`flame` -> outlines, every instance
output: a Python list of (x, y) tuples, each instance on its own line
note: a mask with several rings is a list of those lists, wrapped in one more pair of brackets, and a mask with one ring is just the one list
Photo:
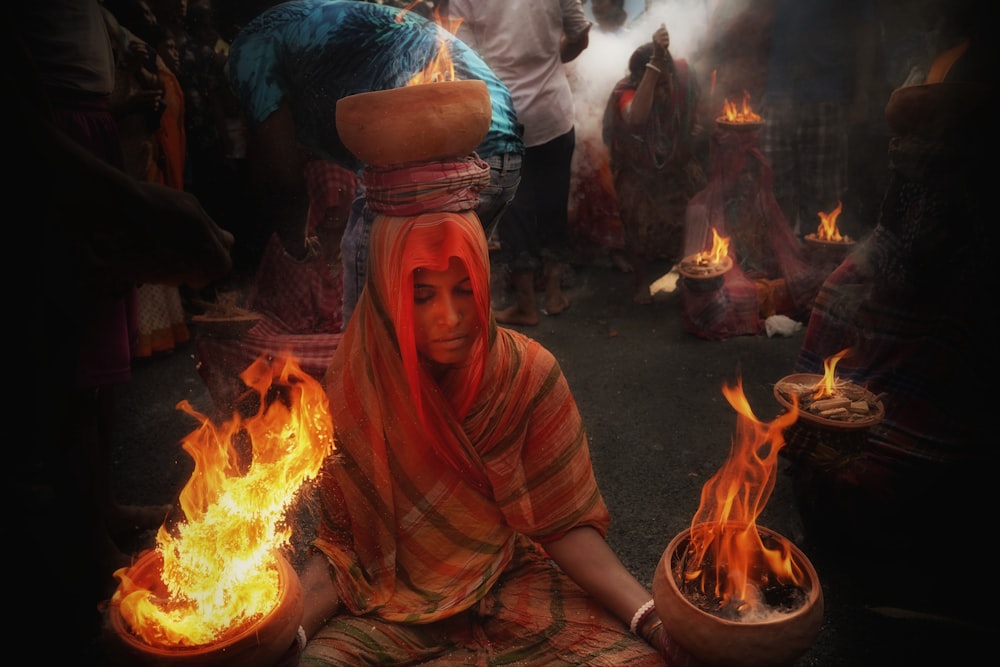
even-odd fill
[(828, 213), (818, 212), (820, 223), (817, 232), (817, 238), (821, 240), (830, 241), (840, 241), (844, 240), (836, 223), (839, 216), (842, 210), (842, 202), (838, 201), (837, 207)]
[(741, 107), (738, 109), (736, 104), (727, 99), (724, 100), (723, 114), (720, 119), (730, 123), (758, 123), (762, 121), (761, 116), (755, 113), (752, 109), (749, 101), (751, 96), (748, 91), (744, 90)]
[(845, 349), (834, 355), (824, 360), (824, 376), (822, 380), (815, 385), (813, 396), (814, 400), (834, 396), (837, 382), (834, 370), (839, 361), (847, 355), (850, 348)]
[(728, 254), (730, 242), (730, 237), (721, 237), (714, 225), (712, 228), (713, 240), (711, 249), (704, 251), (698, 253), (695, 258), (699, 264), (705, 264), (718, 265), (724, 262)]
[(754, 415), (743, 393), (742, 380), (738, 379), (735, 386), (723, 384), (723, 394), (738, 414), (736, 431), (728, 460), (702, 488), (700, 504), (691, 525), (689, 551), (682, 568), (686, 585), (695, 586), (704, 594), (720, 601), (722, 606), (745, 618), (754, 611), (764, 611), (765, 605), (761, 590), (770, 582), (788, 585), (800, 585), (806, 576), (794, 561), (789, 544), (781, 541), (774, 547), (765, 546), (756, 527), (756, 521), (774, 488), (779, 452), (785, 443), (781, 433), (799, 417), (798, 399), (793, 396), (791, 409), (768, 424), (760, 422)]
[(239, 376), (261, 397), (258, 413), (244, 420), (237, 414), (219, 429), (184, 400), (177, 407), (201, 421), (201, 426), (183, 439), (183, 448), (195, 459), (195, 470), (180, 494), (180, 505), (186, 519), (169, 529), (164, 524), (158, 532), (155, 549), (163, 558), (160, 581), (135, 581), (126, 567), (114, 572), (120, 583), (111, 601), (119, 602), (122, 618), (137, 637), (154, 646), (199, 646), (216, 642), (268, 614), (279, 601), (276, 552), (288, 543), (292, 530), (284, 521), (285, 512), (304, 482), (316, 476), (325, 457), (333, 450), (333, 429), (323, 386), (302, 371), (292, 358), (277, 358), (270, 362), (261, 357)]
[[(438, 50), (435, 56), (425, 69), (417, 74), (408, 81), (407, 86), (456, 80), (454, 64), (450, 56), (446, 39), (443, 34), (438, 41)], [(462, 23), (462, 19), (451, 19), (440, 15), (439, 9), (435, 6), (434, 15), (434, 22), (449, 33), (454, 34)], [(403, 11), (407, 11), (418, 2), (413, 2)]]

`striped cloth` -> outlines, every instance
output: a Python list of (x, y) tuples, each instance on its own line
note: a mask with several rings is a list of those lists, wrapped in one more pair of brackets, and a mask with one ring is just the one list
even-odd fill
[(462, 211), (475, 209), (479, 202), (479, 192), (490, 183), (490, 166), (474, 153), (461, 159), (415, 163), (401, 166), (379, 167), (373, 166), (365, 168), (363, 175), (366, 198), (369, 206), (374, 212), (401, 216), (408, 216), (435, 211)]
[[(664, 659), (582, 591), (547, 558), (539, 545), (584, 525), (606, 534), (610, 517), (595, 480), (581, 418), (565, 378), (552, 354), (519, 332), (497, 327), (490, 311), (488, 253), (484, 231), (474, 213), (441, 213), (404, 217), (378, 216), (372, 232), (368, 283), (325, 378), (338, 452), (327, 461), (318, 489), (320, 522), (314, 545), (329, 557), (344, 606), (306, 646), (301, 665), (376, 664), (662, 665)], [(467, 265), (482, 333), (467, 365), (450, 368), (436, 381), (415, 355), (412, 272), (431, 258), (454, 256)]]
[[(262, 355), (293, 356), (304, 371), (318, 379), (322, 378), (342, 337), (343, 319), (343, 284), (338, 240), (331, 237), (337, 230), (327, 229), (330, 218), (344, 220), (359, 180), (356, 174), (328, 161), (310, 160), (304, 172), (310, 203), (307, 225), (309, 252), (304, 260), (295, 260), (285, 252), (278, 236), (274, 233), (267, 243), (247, 299), (247, 307), (262, 315), (262, 320), (242, 336), (226, 338), (198, 333), (196, 339), (200, 375), (207, 386), (217, 408), (224, 414), (231, 414), (246, 389), (238, 375)], [(336, 209), (333, 217), (328, 215), (329, 209)]]

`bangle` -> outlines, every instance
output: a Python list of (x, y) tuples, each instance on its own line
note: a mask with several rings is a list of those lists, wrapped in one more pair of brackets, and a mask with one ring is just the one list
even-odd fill
[(302, 625), (299, 625), (296, 636), (300, 655), (304, 649), (307, 643), (308, 639), (305, 631)]
[(655, 601), (652, 598), (636, 610), (631, 620), (629, 627), (630, 632), (634, 635), (638, 635), (639, 629), (650, 613), (655, 610)]
[(658, 67), (650, 62), (645, 64), (645, 68), (653, 70), (659, 74), (661, 74), (662, 70)]

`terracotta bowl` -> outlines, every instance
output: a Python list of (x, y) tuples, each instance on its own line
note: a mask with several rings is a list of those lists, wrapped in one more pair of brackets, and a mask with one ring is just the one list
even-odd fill
[[(794, 664), (813, 644), (822, 625), (824, 605), (822, 591), (817, 573), (802, 551), (789, 542), (793, 560), (806, 576), (802, 586), (806, 599), (799, 608), (775, 615), (773, 619), (760, 622), (742, 622), (725, 619), (707, 612), (691, 602), (680, 589), (676, 579), (675, 568), (688, 547), (690, 532), (689, 527), (677, 535), (666, 548), (654, 574), (653, 594), (657, 611), (669, 635), (695, 658), (707, 665), (718, 667), (786, 667)], [(761, 539), (771, 538), (784, 541), (776, 532), (757, 526)]]
[(679, 273), (685, 277), (697, 280), (708, 280), (722, 275), (728, 272), (733, 266), (733, 261), (731, 257), (727, 255), (720, 263), (712, 266), (703, 266), (699, 265), (696, 259), (696, 255), (692, 255), (684, 258), (677, 266)]
[[(863, 400), (867, 401), (872, 410), (869, 414), (850, 420), (840, 420), (827, 418), (800, 408), (799, 419), (804, 421), (827, 429), (838, 430), (853, 430), (866, 429), (879, 423), (885, 415), (885, 409), (882, 400), (866, 389), (854, 383), (844, 383), (845, 395), (854, 400)], [(794, 388), (805, 386), (814, 386), (823, 381), (823, 374), (797, 373), (783, 377), (773, 387), (773, 394), (778, 403), (786, 409), (790, 409), (792, 405), (789, 393)]]
[(852, 239), (844, 237), (844, 240), (838, 241), (820, 239), (816, 233), (810, 233), (804, 237), (806, 242), (817, 247), (832, 249), (848, 249), (854, 246), (856, 242)]
[[(110, 603), (106, 611), (105, 645), (108, 657), (113, 664), (125, 667), (273, 667), (296, 640), (296, 635), (303, 613), (303, 598), (298, 576), (288, 561), (279, 555), (277, 559), (279, 585), (282, 593), (275, 608), (259, 621), (238, 630), (229, 636), (211, 645), (188, 647), (166, 647), (152, 646), (131, 632), (120, 613), (119, 605), (115, 602)], [(148, 550), (129, 570), (129, 576), (138, 581), (158, 581), (163, 558), (154, 550)]]
[(361, 160), (371, 165), (381, 166), (468, 156), (479, 145), (489, 129), (492, 112), (490, 97), (485, 82), (477, 80), (466, 80), (429, 83), (358, 94), (337, 100), (336, 121), (338, 133), (345, 146)]

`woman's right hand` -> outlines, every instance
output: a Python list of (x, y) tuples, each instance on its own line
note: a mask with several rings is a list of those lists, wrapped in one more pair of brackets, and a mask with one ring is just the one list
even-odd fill
[(656, 60), (665, 60), (670, 47), (670, 37), (665, 25), (661, 24), (658, 29), (654, 32), (652, 39), (654, 48), (653, 57)]

